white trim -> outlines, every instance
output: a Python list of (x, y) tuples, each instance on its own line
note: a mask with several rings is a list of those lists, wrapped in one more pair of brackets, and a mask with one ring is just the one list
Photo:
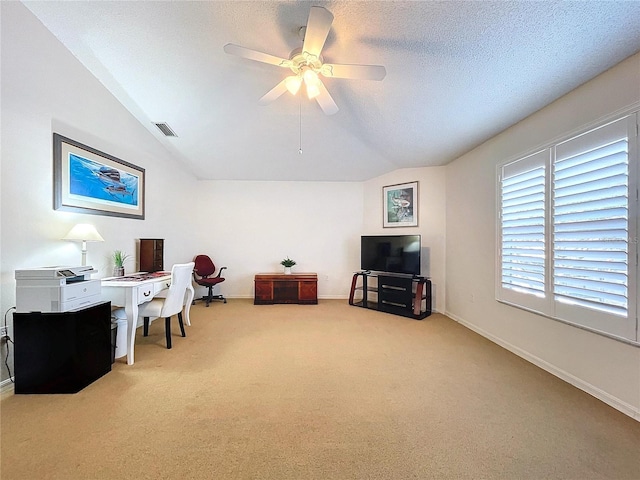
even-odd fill
[(8, 378), (0, 382), (0, 396), (7, 394), (13, 393), (14, 389), (13, 376), (12, 378)]
[(562, 323), (612, 339), (636, 347), (640, 347), (640, 341), (631, 340), (630, 338), (621, 337), (609, 332), (602, 331), (584, 324), (574, 323), (566, 319), (555, 317), (554, 316), (535, 309), (526, 307), (520, 304), (501, 299), (495, 299), (500, 303), (516, 308)]
[[(318, 299), (331, 300), (348, 300), (350, 295), (318, 295)], [(249, 295), (232, 295), (234, 296), (225, 295), (225, 298), (230, 299), (245, 299), (254, 300), (255, 297), (253, 293)]]
[[(349, 297), (348, 295), (319, 295), (317, 300), (333, 300), (348, 301)], [(254, 300), (254, 296), (253, 294), (249, 296), (243, 295), (230, 296), (224, 295), (228, 299), (241, 299)], [(432, 294), (432, 314), (442, 314), (444, 313), (438, 310), (433, 307), (434, 298)], [(378, 310), (373, 309), (374, 312)], [(421, 320), (427, 319), (428, 317), (425, 318)]]
[(640, 422), (640, 408), (636, 407), (581, 379), (558, 367), (482, 329), (450, 312), (446, 312), (445, 315), (480, 335), (555, 376), (581, 390), (589, 394), (623, 413)]

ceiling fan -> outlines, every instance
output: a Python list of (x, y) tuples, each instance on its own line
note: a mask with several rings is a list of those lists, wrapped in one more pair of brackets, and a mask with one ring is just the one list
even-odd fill
[(377, 65), (357, 65), (324, 63), (321, 53), (331, 26), (334, 16), (323, 7), (313, 6), (310, 11), (306, 27), (300, 29), (304, 34), (303, 46), (292, 51), (287, 59), (282, 58), (229, 43), (224, 46), (224, 51), (229, 54), (290, 69), (294, 75), (288, 76), (262, 97), (258, 102), (262, 105), (269, 104), (281, 96), (284, 92), (288, 91), (293, 95), (297, 94), (304, 82), (308, 98), (316, 100), (323, 111), (327, 115), (335, 114), (339, 109), (335, 102), (320, 79), (320, 75), (330, 78), (378, 80), (383, 80), (386, 75), (385, 67)]

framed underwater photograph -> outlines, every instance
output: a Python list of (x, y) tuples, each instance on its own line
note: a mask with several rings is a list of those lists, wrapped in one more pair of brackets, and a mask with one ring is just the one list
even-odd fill
[(57, 210), (140, 219), (144, 219), (145, 211), (145, 170), (132, 164), (55, 133), (53, 137), (54, 177), (54, 209)]
[(409, 227), (418, 226), (418, 181), (408, 183), (386, 186), (383, 187), (383, 227)]

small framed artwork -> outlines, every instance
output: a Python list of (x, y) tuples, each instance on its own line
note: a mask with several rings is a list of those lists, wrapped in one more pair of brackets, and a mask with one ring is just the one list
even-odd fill
[(55, 133), (53, 137), (54, 167), (54, 209), (57, 210), (140, 219), (145, 219), (145, 170), (132, 164)]
[(383, 186), (383, 227), (409, 227), (418, 226), (418, 181), (407, 183), (387, 186)]

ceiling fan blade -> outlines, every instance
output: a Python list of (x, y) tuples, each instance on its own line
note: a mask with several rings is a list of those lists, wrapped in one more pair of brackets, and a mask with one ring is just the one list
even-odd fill
[(329, 64), (324, 64), (320, 72), (323, 76), (334, 78), (373, 80), (380, 81), (384, 79), (386, 75), (386, 70), (384, 66), (376, 65), (363, 65)]
[(317, 84), (316, 84), (319, 90), (319, 94), (315, 98), (321, 108), (326, 115), (332, 115), (338, 112), (339, 108), (322, 82), (318, 80)]
[(322, 7), (317, 6), (313, 6), (310, 10), (303, 43), (303, 51), (316, 57), (319, 57), (330, 29), (334, 17), (329, 11)]
[(287, 84), (286, 86), (287, 79), (285, 78), (272, 89), (263, 96), (259, 101), (259, 105), (266, 105), (272, 102), (278, 98), (287, 91)]
[(287, 68), (291, 65), (290, 60), (278, 57), (229, 43), (224, 46), (224, 51), (228, 54), (235, 55), (243, 58)]

